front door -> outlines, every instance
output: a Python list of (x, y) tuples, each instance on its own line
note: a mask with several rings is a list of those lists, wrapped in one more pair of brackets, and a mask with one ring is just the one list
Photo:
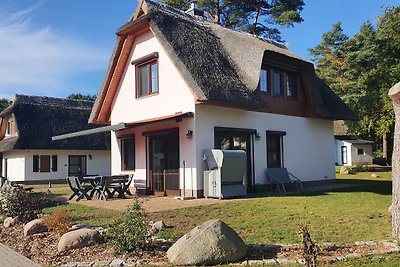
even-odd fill
[(342, 146), (341, 149), (342, 162), (343, 166), (345, 164), (347, 164), (347, 148), (346, 146)]
[(165, 133), (152, 135), (148, 137), (149, 164), (148, 171), (151, 191), (158, 196), (180, 196), (179, 181), (179, 135), (178, 131), (171, 131)]
[(216, 129), (215, 132), (215, 145), (214, 145), (216, 149), (229, 150), (242, 150), (246, 152), (247, 159), (246, 174), (246, 178), (245, 176), (248, 194), (249, 193), (253, 192), (253, 188), (254, 184), (253, 185), (252, 170), (253, 169), (252, 162), (252, 145), (251, 140), (252, 132), (248, 131), (240, 131), (240, 129), (237, 131), (229, 129), (230, 130), (220, 129)]
[(86, 155), (70, 155), (69, 158), (68, 176), (83, 176), (87, 175), (87, 164)]

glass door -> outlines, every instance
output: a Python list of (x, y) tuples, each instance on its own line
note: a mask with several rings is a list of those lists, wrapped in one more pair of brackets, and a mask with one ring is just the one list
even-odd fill
[(86, 155), (70, 155), (69, 158), (68, 176), (83, 176), (87, 175), (87, 168)]
[(249, 193), (253, 191), (253, 185), (254, 187), (252, 176), (252, 158), (251, 153), (252, 149), (251, 142), (251, 132), (229, 131), (219, 130), (215, 132), (215, 145), (214, 145), (216, 149), (229, 150), (242, 150), (246, 152), (247, 157), (246, 176), (245, 178), (247, 186), (247, 190)]
[(148, 147), (149, 145), (149, 168), (148, 172), (150, 177), (150, 186), (152, 191), (157, 195), (162, 196), (173, 195), (178, 196), (180, 195), (179, 182), (179, 133), (176, 131), (149, 136)]

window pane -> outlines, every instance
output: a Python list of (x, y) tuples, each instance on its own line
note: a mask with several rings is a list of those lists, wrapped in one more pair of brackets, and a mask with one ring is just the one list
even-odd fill
[(33, 172), (38, 172), (39, 170), (39, 156), (37, 155), (33, 155)]
[(155, 63), (151, 65), (151, 93), (157, 93), (158, 91), (158, 65), (159, 64)]
[(139, 96), (143, 96), (148, 95), (149, 89), (148, 68), (147, 64), (143, 66), (139, 67)]
[(134, 137), (130, 137), (132, 138), (126, 138), (121, 140), (122, 150), (122, 169), (125, 170), (130, 170), (135, 168), (135, 162), (134, 153), (135, 149), (134, 144)]
[(296, 98), (296, 76), (294, 74), (288, 73), (287, 76), (286, 90), (287, 96), (288, 97)]
[(281, 96), (283, 92), (282, 91), (282, 74), (278, 72), (274, 72), (274, 95), (279, 96)]
[(57, 155), (52, 155), (51, 160), (52, 158), (51, 162), (52, 160), (51, 165), (51, 169), (54, 173), (55, 172), (57, 171), (57, 162), (58, 160)]
[(267, 167), (270, 168), (280, 168), (282, 167), (281, 156), (282, 147), (281, 146), (281, 139), (282, 137), (278, 135), (268, 135), (267, 138)]
[(262, 69), (261, 70), (260, 75), (259, 86), (259, 90), (262, 92), (268, 92), (268, 70)]

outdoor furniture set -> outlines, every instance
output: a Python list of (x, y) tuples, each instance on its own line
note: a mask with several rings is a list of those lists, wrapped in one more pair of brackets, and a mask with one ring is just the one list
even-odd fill
[(97, 198), (101, 200), (106, 200), (114, 197), (115, 194), (117, 194), (118, 198), (125, 198), (125, 194), (132, 195), (132, 194), (129, 190), (130, 185), (133, 179), (133, 175), (118, 175), (108, 176), (88, 175), (90, 176), (76, 177), (67, 177), (67, 182), (72, 192), (72, 193), (67, 200), (72, 200), (75, 196), (77, 197), (76, 201), (86, 198), (87, 200), (91, 200), (96, 193)]

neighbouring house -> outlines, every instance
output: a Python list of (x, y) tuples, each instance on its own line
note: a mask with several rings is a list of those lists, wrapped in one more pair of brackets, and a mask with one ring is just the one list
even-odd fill
[(374, 142), (366, 140), (352, 138), (348, 133), (348, 128), (343, 120), (339, 120), (334, 122), (335, 150), (335, 164), (340, 166), (369, 165), (373, 164), (374, 157), (373, 156), (373, 146)]
[(64, 179), (68, 176), (73, 176), (89, 174), (110, 174), (110, 133), (102, 133), (94, 135), (74, 138), (58, 141), (52, 141), (50, 137), (67, 131), (84, 130), (99, 126), (89, 126), (87, 122), (93, 105), (91, 101), (76, 101), (47, 97), (16, 95), (12, 104), (0, 113), (0, 150), (1, 174), (9, 180), (21, 182), (44, 181), (53, 181)]
[(147, 194), (181, 195), (203, 197), (203, 172), (206, 168), (203, 151), (212, 148), (245, 150), (247, 157), (247, 168), (245, 182), (248, 192), (252, 191), (256, 184), (266, 184), (265, 168), (285, 167), (302, 181), (330, 181), (335, 178), (334, 157), (332, 151), (333, 121), (338, 119), (355, 120), (356, 116), (326, 84), (316, 76), (313, 64), (294, 54), (281, 44), (245, 33), (234, 31), (213, 23), (200, 16), (202, 11), (192, 7), (187, 13), (155, 2), (145, 0), (140, 2), (137, 9), (131, 19), (117, 31), (117, 40), (104, 81), (92, 110), (89, 123), (110, 124), (107, 130), (111, 130), (111, 168), (113, 174), (134, 173), (135, 184), (143, 186)]

